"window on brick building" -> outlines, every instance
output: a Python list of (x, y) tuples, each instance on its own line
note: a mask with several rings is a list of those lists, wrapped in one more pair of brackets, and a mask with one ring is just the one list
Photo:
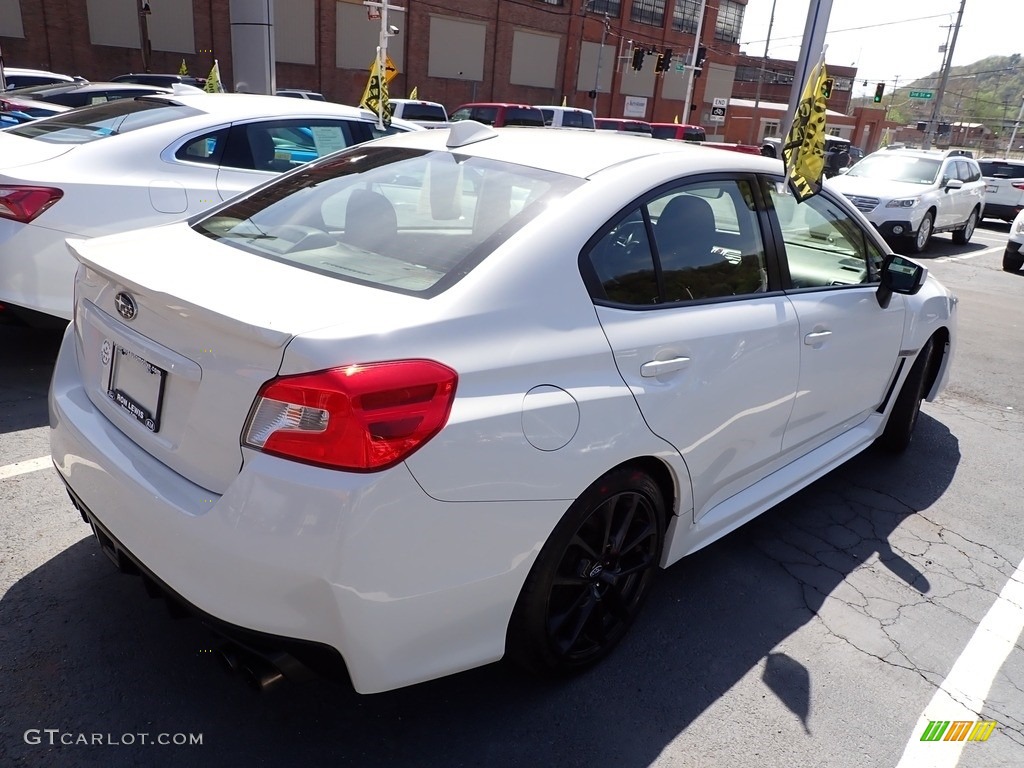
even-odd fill
[(676, 31), (680, 31), (692, 34), (696, 34), (698, 23), (698, 16), (700, 9), (700, 0), (674, 0), (674, 6), (672, 16), (672, 29)]
[(720, 0), (715, 28), (715, 40), (731, 43), (737, 43), (740, 35), (745, 6), (731, 0)]
[(634, 0), (632, 4), (630, 18), (632, 22), (650, 25), (660, 27), (664, 27), (666, 0)]
[(611, 17), (618, 18), (621, 16), (621, 0), (590, 0), (585, 7), (586, 10), (594, 13), (605, 14)]

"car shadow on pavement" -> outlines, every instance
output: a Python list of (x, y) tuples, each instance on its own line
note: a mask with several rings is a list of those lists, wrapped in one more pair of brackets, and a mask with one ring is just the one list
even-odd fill
[[(863, 568), (886, 569), (908, 590), (926, 591), (925, 561), (898, 546), (919, 510), (928, 509), (948, 488), (960, 460), (958, 439), (941, 423), (922, 413), (912, 447), (899, 457), (868, 450), (737, 531), (663, 572), (648, 604), (620, 648), (595, 669), (574, 678), (543, 682), (502, 663), (384, 694), (364, 696), (326, 680), (289, 684), (259, 695), (219, 669), (210, 635), (194, 620), (172, 621), (159, 600), (147, 600), (139, 579), (118, 574), (90, 538), (83, 538), (12, 585), (0, 602), (0, 698), (0, 738), (15, 764), (181, 765), (513, 766), (646, 766), (741, 679), (754, 671), (810, 734), (815, 726), (809, 703), (815, 687), (828, 684), (780, 648), (790, 636), (815, 619), (824, 602)], [(72, 735), (98, 733), (117, 740), (124, 734), (201, 734), (202, 746), (145, 746), (136, 735), (131, 746), (82, 746), (25, 742), (28, 729), (59, 729)], [(65, 514), (78, 516), (68, 503)]]

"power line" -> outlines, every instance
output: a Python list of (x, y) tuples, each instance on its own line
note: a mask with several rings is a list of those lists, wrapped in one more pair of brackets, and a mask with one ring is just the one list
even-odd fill
[[(938, 18), (948, 17), (950, 13), (944, 13), (901, 20), (841, 29), (832, 30), (828, 30), (826, 34), (834, 34), (893, 26), (908, 23)], [(802, 35), (793, 35), (789, 36), (782, 36), (773, 38), (774, 41), (788, 40), (793, 39), (802, 39)], [(756, 43), (766, 42), (766, 40), (748, 40), (740, 43), (741, 46)]]

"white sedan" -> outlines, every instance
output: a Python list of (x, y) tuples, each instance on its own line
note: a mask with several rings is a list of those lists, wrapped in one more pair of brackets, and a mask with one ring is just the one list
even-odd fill
[(380, 692), (513, 656), (531, 669), (557, 673), (584, 669), (611, 652), (640, 610), (657, 570), (713, 542), (871, 445), (901, 451), (910, 441), (921, 402), (944, 389), (956, 341), (956, 300), (924, 267), (890, 252), (874, 228), (841, 196), (828, 191), (797, 205), (775, 160), (642, 137), (489, 127), (466, 121), (447, 129), (397, 135), (320, 160), (187, 222), (71, 244), (79, 261), (75, 313), (59, 354), (50, 393), (52, 457), (77, 506), (110, 556), (238, 642), (224, 657), (260, 683), (275, 679), (265, 659), (344, 669), (359, 692)]
[[(0, 132), (0, 304), (30, 320), (71, 319), (75, 262), (64, 245), (67, 237), (90, 237), (183, 219), (321, 155), (379, 137), (375, 117), (367, 111), (339, 104), (286, 100), (273, 96), (234, 94), (177, 94), (112, 101)], [(394, 121), (390, 132), (422, 129), (404, 121)]]

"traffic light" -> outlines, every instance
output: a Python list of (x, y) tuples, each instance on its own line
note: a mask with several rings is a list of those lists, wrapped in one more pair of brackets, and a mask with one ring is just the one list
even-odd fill
[(697, 54), (695, 59), (694, 66), (698, 68), (702, 67), (702, 65), (706, 57), (707, 53), (707, 49), (704, 45), (697, 48)]
[(672, 49), (666, 49), (664, 52), (659, 54), (656, 64), (655, 71), (658, 72), (664, 72), (670, 69), (673, 53)]
[(881, 103), (885, 85), (884, 83), (877, 83), (873, 100), (875, 104), (876, 103)]
[(636, 47), (634, 50), (632, 60), (632, 69), (636, 71), (642, 70), (644, 59), (646, 52), (642, 47)]
[(823, 83), (822, 88), (822, 95), (826, 100), (830, 98), (834, 83), (834, 78), (826, 78)]

